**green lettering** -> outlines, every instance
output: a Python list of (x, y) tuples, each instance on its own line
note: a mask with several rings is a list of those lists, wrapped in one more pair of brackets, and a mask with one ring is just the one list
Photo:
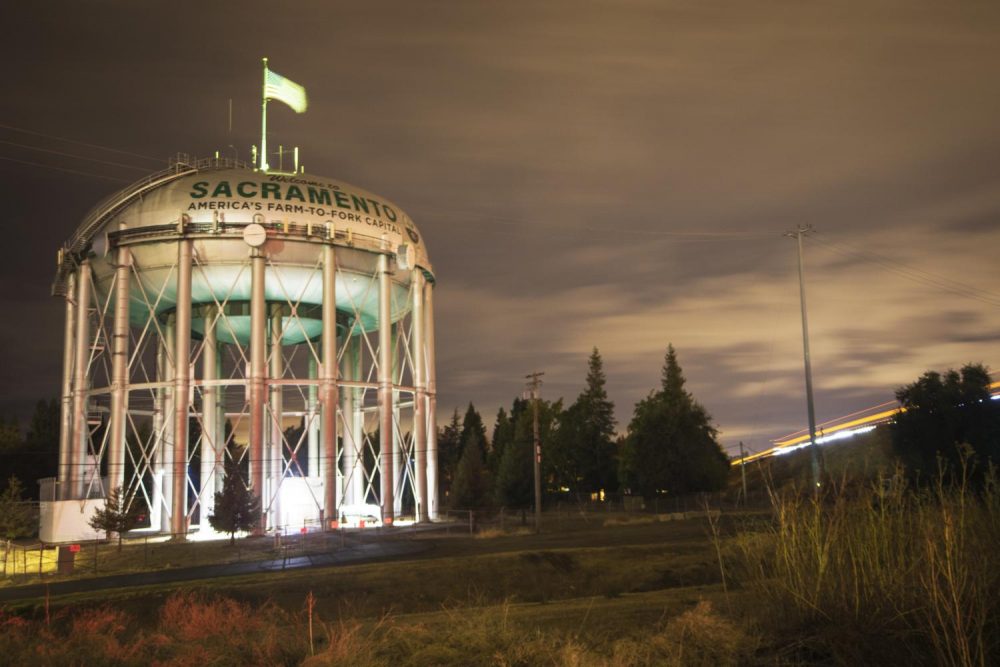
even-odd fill
[(304, 197), (299, 187), (295, 185), (290, 185), (285, 194), (285, 200), (297, 199), (300, 201), (305, 201)]
[(369, 213), (369, 208), (366, 201), (362, 198), (352, 195), (351, 198), (353, 203), (354, 209), (359, 211), (363, 210), (365, 213)]
[(266, 199), (271, 197), (273, 194), (273, 198), (281, 200), (280, 185), (276, 183), (263, 183), (261, 186), (261, 196)]
[(222, 196), (228, 197), (232, 196), (231, 190), (228, 181), (220, 181), (217, 185), (211, 196), (214, 198)]
[(396, 222), (397, 218), (396, 212), (389, 206), (383, 203), (383, 209), (387, 218), (391, 221)]
[(367, 199), (373, 206), (375, 210), (375, 214), (381, 217), (382, 213), (381, 213), (379, 205), (377, 201), (371, 199)]
[(242, 197), (248, 198), (256, 196), (256, 183), (244, 181), (239, 183), (237, 186), (237, 193)]
[(307, 187), (309, 202), (315, 204), (324, 204), (330, 207), (331, 203), (331, 200), (329, 191), (325, 189), (319, 189), (311, 187)]
[(208, 182), (204, 181), (200, 181), (192, 184), (192, 190), (189, 196), (193, 199), (199, 199), (203, 197), (207, 194)]
[(345, 208), (350, 208), (351, 206), (350, 201), (345, 193), (338, 191), (334, 191), (334, 197), (338, 207)]

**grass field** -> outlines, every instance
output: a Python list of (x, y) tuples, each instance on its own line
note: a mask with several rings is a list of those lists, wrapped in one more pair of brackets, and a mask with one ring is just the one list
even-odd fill
[[(320, 599), (324, 613), (335, 613), (349, 605), (349, 615), (375, 615), (391, 611), (436, 610), (446, 604), (471, 600), (540, 602), (589, 595), (614, 596), (624, 593), (717, 582), (720, 576), (706, 523), (700, 520), (606, 525), (602, 522), (573, 520), (553, 523), (539, 535), (515, 530), (510, 534), (491, 533), (485, 538), (460, 532), (407, 535), (402, 537), (423, 542), (429, 548), (404, 562), (384, 562), (344, 567), (289, 571), (220, 578), (190, 586), (255, 602), (268, 599), (289, 608), (300, 604), (308, 589)], [(134, 598), (141, 607), (147, 595), (164, 596), (177, 586), (87, 593), (73, 597), (74, 604), (90, 599), (123, 602)], [(176, 554), (186, 547), (198, 552), (197, 563), (219, 562), (235, 547), (194, 543), (189, 545), (170, 545)], [(139, 547), (125, 547), (120, 557), (124, 566), (115, 569), (111, 560), (101, 573), (137, 571), (141, 566), (127, 561)], [(262, 540), (246, 540), (241, 557), (273, 557), (273, 548), (261, 546)], [(339, 548), (339, 541), (333, 539), (329, 548)], [(100, 548), (113, 552), (115, 548), (105, 545)], [(378, 539), (373, 534), (363, 539)], [(223, 558), (211, 558), (219, 552)]]
[[(15, 609), (20, 639), (51, 637), (49, 664), (61, 664), (53, 646), (63, 646), (70, 656), (111, 654), (121, 663), (157, 658), (165, 664), (197, 664), (181, 639), (198, 634), (184, 617), (234, 637), (242, 633), (233, 623), (252, 624), (251, 618), (270, 619), (249, 641), (260, 650), (253, 655), (237, 652), (243, 664), (299, 663), (308, 656), (307, 608), (312, 604), (314, 664), (563, 664), (574, 655), (610, 660), (615, 649), (634, 657), (649, 651), (648, 638), (688, 612), (719, 620), (714, 610), (732, 605), (719, 583), (721, 578), (707, 520), (661, 521), (554, 520), (538, 535), (514, 529), (509, 533), (490, 531), (475, 537), (460, 533), (417, 535), (431, 547), (417, 558), (352, 566), (222, 578), (180, 586), (155, 586), (81, 594), (43, 601), (31, 601)], [(669, 648), (661, 647), (643, 659), (620, 657), (619, 664), (656, 664)], [(223, 652), (236, 650), (219, 637), (198, 640)], [(29, 650), (7, 636), (8, 652)], [(742, 638), (742, 631), (725, 626)]]
[[(410, 540), (424, 547), (414, 555), (362, 564), (223, 577), (182, 584), (135, 587), (25, 601), (0, 612), (0, 654), (22, 664), (300, 665), (591, 665), (882, 664), (987, 666), (1000, 658), (1000, 577), (994, 555), (1000, 551), (1000, 487), (994, 474), (974, 488), (957, 479), (914, 489), (899, 475), (829, 485), (820, 497), (775, 487), (768, 512), (706, 515), (685, 519), (654, 515), (548, 515), (538, 535), (516, 526), (483, 529), (471, 536), (466, 528), (422, 533), (368, 533), (361, 540)], [(185, 561), (188, 548), (200, 563), (235, 557), (227, 544), (164, 545), (154, 568)], [(247, 539), (236, 557), (274, 557), (273, 543)], [(122, 572), (136, 567), (137, 544), (116, 555)], [(340, 549), (339, 540), (316, 540), (290, 549)]]

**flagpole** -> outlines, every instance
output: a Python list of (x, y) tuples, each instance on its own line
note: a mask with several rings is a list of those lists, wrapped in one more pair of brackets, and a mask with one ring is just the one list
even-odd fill
[(267, 99), (266, 92), (267, 76), (268, 66), (267, 68), (268, 58), (264, 57), (263, 62), (262, 104), (262, 126), (260, 170), (266, 172), (269, 168), (267, 160), (267, 143), (266, 139), (267, 115)]

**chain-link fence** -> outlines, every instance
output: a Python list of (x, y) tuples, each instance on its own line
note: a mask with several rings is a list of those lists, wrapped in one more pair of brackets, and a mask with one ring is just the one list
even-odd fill
[(197, 532), (186, 533), (183, 537), (135, 531), (124, 536), (120, 545), (116, 533), (59, 545), (35, 542), (29, 544), (7, 541), (2, 543), (0, 557), (5, 578), (18, 582), (59, 575), (89, 576), (225, 564), (269, 561), (275, 567), (282, 567), (292, 559), (332, 553), (340, 549), (364, 544), (390, 534), (406, 533), (406, 529), (339, 527), (326, 531), (318, 520), (308, 520), (294, 526), (279, 526), (262, 536), (251, 537), (239, 532), (231, 542), (226, 534), (201, 535)]
[[(741, 490), (681, 495), (662, 494), (649, 499), (629, 494), (600, 492), (591, 494), (548, 493), (543, 500), (542, 523), (548, 522), (550, 527), (570, 524), (579, 521), (641, 521), (644, 517), (661, 521), (701, 518), (710, 513), (714, 516), (724, 513), (765, 510), (770, 508), (770, 499), (766, 491), (752, 491), (745, 498)], [(442, 511), (442, 516), (452, 523), (452, 529), (471, 532), (490, 529), (511, 530), (519, 528), (534, 528), (534, 506), (523, 507), (455, 508)]]

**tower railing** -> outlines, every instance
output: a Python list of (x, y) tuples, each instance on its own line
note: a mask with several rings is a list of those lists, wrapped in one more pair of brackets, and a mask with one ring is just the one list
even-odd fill
[(143, 178), (104, 199), (87, 214), (78, 228), (64, 244), (60, 251), (59, 267), (51, 291), (54, 296), (65, 296), (68, 276), (76, 268), (76, 257), (86, 250), (96, 232), (103, 224), (106, 218), (113, 215), (127, 207), (147, 192), (168, 182), (205, 169), (245, 168), (250, 169), (251, 165), (236, 159), (220, 157), (193, 159), (182, 153), (170, 159), (168, 167)]

